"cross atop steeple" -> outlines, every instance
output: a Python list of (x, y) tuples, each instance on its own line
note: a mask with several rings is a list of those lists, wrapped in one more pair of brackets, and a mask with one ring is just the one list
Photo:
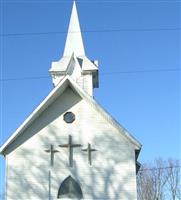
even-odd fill
[(78, 16), (77, 11), (76, 4), (74, 0), (73, 3), (73, 4), (71, 16), (69, 25), (68, 32), (66, 40), (65, 47), (64, 51), (63, 56), (71, 56), (73, 52), (76, 56), (85, 56), (85, 54), (83, 42), (81, 32)]
[(70, 19), (68, 31), (64, 49), (63, 56), (59, 61), (55, 62), (53, 62), (49, 71), (51, 75), (53, 84), (55, 86), (63, 79), (65, 75), (69, 75), (79, 86), (83, 88), (85, 92), (89, 94), (91, 96), (93, 96), (93, 90), (94, 88), (98, 88), (98, 62), (96, 61), (92, 61), (87, 58), (85, 54), (81, 31), (78, 17), (76, 5), (75, 1), (73, 1), (73, 5)]

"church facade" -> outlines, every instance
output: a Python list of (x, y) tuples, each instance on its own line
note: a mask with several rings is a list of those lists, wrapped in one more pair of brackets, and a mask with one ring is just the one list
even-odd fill
[(69, 199), (130, 200), (137, 200), (136, 183), (136, 174), (139, 166), (137, 160), (142, 145), (132, 136), (101, 107), (93, 98), (93, 89), (98, 87), (98, 65), (97, 61), (90, 61), (85, 54), (75, 2), (74, 2), (63, 56), (59, 61), (53, 62), (50, 71), (54, 88), (49, 94), (3, 145), (0, 149), (0, 153), (5, 157), (6, 163), (6, 188), (5, 194), (7, 200), (44, 200)]

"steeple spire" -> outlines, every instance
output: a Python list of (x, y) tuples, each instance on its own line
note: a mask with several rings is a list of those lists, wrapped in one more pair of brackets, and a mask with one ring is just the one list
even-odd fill
[(63, 56), (59, 61), (53, 62), (52, 61), (51, 67), (49, 71), (51, 75), (53, 84), (56, 87), (57, 84), (67, 75), (71, 77), (83, 90), (91, 96), (93, 96), (93, 89), (99, 87), (98, 72), (98, 61), (93, 61), (87, 58), (85, 54), (83, 42), (80, 28), (78, 16), (75, 1), (73, 1), (73, 5), (71, 15), (65, 46)]
[(66, 40), (65, 47), (64, 51), (63, 56), (71, 56), (73, 52), (76, 56), (85, 56), (84, 46), (83, 43), (80, 27), (77, 11), (76, 4), (74, 0), (73, 3), (73, 4), (71, 16), (69, 25), (68, 32)]

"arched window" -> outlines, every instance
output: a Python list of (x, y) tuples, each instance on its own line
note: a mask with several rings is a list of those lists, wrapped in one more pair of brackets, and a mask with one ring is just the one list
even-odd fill
[(58, 194), (57, 198), (65, 198), (78, 199), (82, 199), (83, 197), (82, 191), (78, 183), (70, 176), (68, 176), (61, 184), (59, 190), (58, 189)]

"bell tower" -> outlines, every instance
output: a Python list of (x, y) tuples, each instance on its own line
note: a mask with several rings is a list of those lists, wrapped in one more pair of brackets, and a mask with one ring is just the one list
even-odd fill
[(82, 38), (80, 26), (77, 11), (76, 4), (74, 0), (73, 4), (70, 21), (64, 50), (62, 58), (58, 61), (57, 62), (53, 62), (49, 71), (51, 75), (54, 87), (65, 77), (63, 76), (69, 75), (79, 86), (83, 88), (83, 90), (91, 96), (93, 96), (93, 90), (94, 88), (98, 88), (99, 85), (98, 80), (98, 61), (92, 61), (87, 58), (85, 54), (84, 46)]

